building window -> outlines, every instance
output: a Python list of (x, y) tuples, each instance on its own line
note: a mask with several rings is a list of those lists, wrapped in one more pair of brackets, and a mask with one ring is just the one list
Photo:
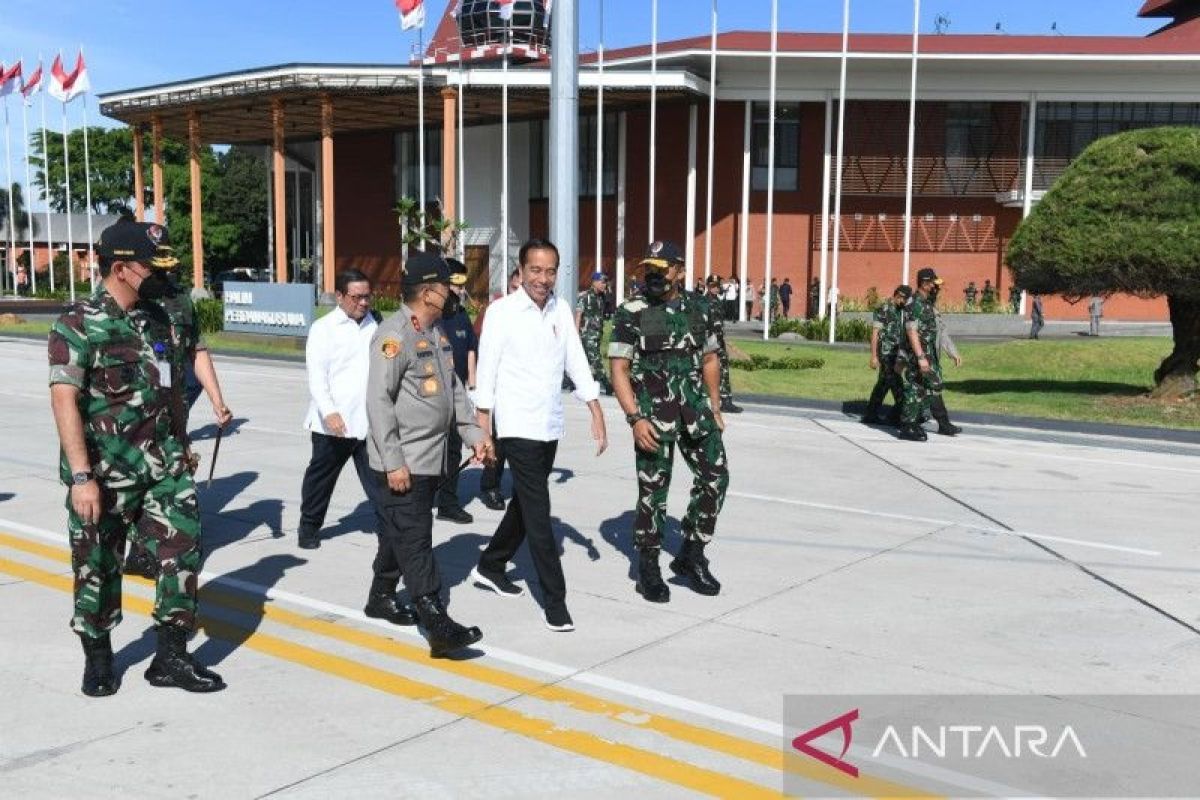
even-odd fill
[[(396, 140), (398, 173), (397, 178), (397, 197), (419, 198), (418, 138), (416, 130), (407, 130), (399, 133)], [(429, 203), (441, 197), (442, 185), (442, 155), (441, 128), (427, 126), (425, 133), (425, 201)]]
[[(800, 146), (799, 125), (800, 103), (776, 103), (775, 142), (775, 190), (793, 191), (798, 189), (798, 170)], [(764, 192), (768, 187), (770, 116), (770, 105), (765, 102), (754, 102), (752, 110), (752, 189)]]
[(1062, 102), (1038, 104), (1035, 158), (1063, 161), (1064, 165), (1076, 157), (1092, 142), (1107, 135), (1134, 129), (1169, 125), (1200, 126), (1200, 103), (1077, 103)]
[[(550, 186), (549, 153), (549, 123), (545, 120), (536, 120), (530, 123), (530, 200), (544, 200), (548, 198)], [(578, 133), (579, 137), (578, 154), (578, 195), (582, 198), (594, 198), (596, 193), (597, 152), (596, 147), (597, 119), (594, 114), (580, 115)], [(617, 140), (618, 122), (616, 114), (606, 114), (604, 121), (603, 183), (602, 188), (603, 198), (615, 197), (617, 180)]]

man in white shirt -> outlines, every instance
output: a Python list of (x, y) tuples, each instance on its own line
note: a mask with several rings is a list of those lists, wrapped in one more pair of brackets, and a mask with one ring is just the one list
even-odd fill
[(370, 343), (377, 328), (377, 321), (371, 309), (372, 292), (368, 277), (356, 270), (345, 270), (335, 277), (336, 308), (312, 324), (306, 344), (306, 368), (311, 399), (304, 427), (311, 432), (312, 455), (303, 480), (298, 545), (306, 550), (320, 547), (320, 533), (336, 482), (347, 461), (352, 459), (361, 484), (369, 500), (374, 501), (374, 483), (367, 464), (366, 438), (368, 434), (366, 398)]
[[(470, 576), (473, 582), (508, 598), (524, 594), (504, 573), (525, 537), (543, 590), (545, 622), (555, 632), (575, 629), (565, 603), (566, 587), (550, 517), (549, 477), (554, 461), (557, 445), (564, 432), (561, 384), (564, 371), (576, 387), (574, 395), (589, 406), (598, 456), (607, 448), (605, 420), (598, 400), (600, 389), (592, 374), (569, 306), (554, 295), (559, 262), (558, 249), (548, 240), (532, 239), (523, 245), (519, 254), (522, 288), (490, 304), (480, 339), (475, 400), (481, 429), (501, 444), (513, 477), (513, 497), (500, 524)], [(493, 419), (499, 427), (493, 432)]]

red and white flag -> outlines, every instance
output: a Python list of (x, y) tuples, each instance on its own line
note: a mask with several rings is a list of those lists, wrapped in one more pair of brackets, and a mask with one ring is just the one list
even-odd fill
[(514, 5), (514, 0), (498, 0), (498, 13), (501, 18), (506, 21), (511, 21), (513, 15)]
[(23, 80), (20, 90), (24, 100), (27, 105), (31, 104), (34, 96), (40, 91), (43, 80), (43, 71), (40, 62), (36, 69), (27, 78)]
[(51, 80), (48, 89), (49, 94), (64, 103), (69, 102), (78, 96), (90, 90), (90, 83), (82, 52), (79, 52), (74, 68), (69, 74), (65, 72), (62, 62), (61, 55), (56, 56), (51, 69)]
[(424, 0), (395, 0), (395, 5), (399, 13), (402, 30), (408, 30), (417, 27), (423, 27), (425, 23), (425, 15)]
[(0, 98), (13, 93), (20, 88), (20, 80), (22, 73), (22, 63), (19, 61), (10, 67), (5, 67), (0, 64)]

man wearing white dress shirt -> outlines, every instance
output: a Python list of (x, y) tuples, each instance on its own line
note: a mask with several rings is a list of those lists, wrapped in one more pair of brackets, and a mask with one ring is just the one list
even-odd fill
[[(565, 602), (566, 586), (551, 523), (548, 482), (559, 440), (564, 432), (561, 386), (564, 371), (576, 387), (574, 395), (589, 406), (592, 418), (592, 434), (601, 455), (607, 446), (605, 422), (598, 399), (601, 387), (594, 379), (569, 306), (554, 295), (559, 259), (557, 248), (548, 240), (532, 239), (523, 245), (519, 254), (522, 288), (490, 304), (480, 339), (475, 400), (481, 429), (499, 441), (513, 476), (513, 496), (504, 516), (471, 575), (471, 581), (504, 597), (518, 597), (524, 591), (506, 576), (507, 566), (526, 537), (542, 589), (546, 625), (557, 632), (575, 628)], [(493, 417), (499, 428), (492, 430)]]
[(320, 547), (320, 533), (336, 482), (347, 461), (352, 459), (360, 481), (369, 500), (374, 503), (374, 484), (367, 463), (366, 439), (368, 432), (366, 397), (370, 343), (378, 325), (371, 308), (372, 291), (368, 278), (357, 270), (345, 270), (335, 277), (336, 308), (311, 325), (306, 347), (306, 368), (311, 399), (304, 427), (311, 432), (312, 456), (303, 480), (298, 545), (306, 550)]

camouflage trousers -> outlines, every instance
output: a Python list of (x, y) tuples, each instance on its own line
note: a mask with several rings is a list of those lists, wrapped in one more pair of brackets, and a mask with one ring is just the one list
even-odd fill
[(876, 412), (890, 390), (897, 408), (902, 407), (905, 383), (901, 373), (897, 371), (896, 357), (893, 355), (881, 357), (877, 373), (877, 380), (868, 401), (868, 410)]
[(732, 393), (730, 377), (730, 363), (724, 338), (722, 335), (718, 340), (719, 346), (718, 355), (720, 367), (720, 382), (719, 395), (722, 401), (732, 400)]
[(904, 396), (901, 423), (905, 425), (918, 424), (930, 417), (930, 409), (933, 398), (941, 394), (942, 388), (942, 376), (939, 363), (935, 359), (930, 363), (931, 370), (925, 374), (921, 373), (916, 363), (911, 360), (904, 375)]
[(585, 330), (581, 336), (581, 341), (590, 366), (593, 379), (597, 381), (604, 390), (611, 384), (604, 368), (604, 360), (601, 353), (601, 347), (602, 331)]
[(718, 515), (722, 507), (729, 482), (727, 462), (721, 433), (715, 431), (699, 439), (681, 435), (677, 441), (660, 440), (658, 449), (652, 453), (635, 448), (638, 485), (638, 497), (635, 511), (634, 544), (640, 550), (661, 549), (662, 531), (665, 521), (668, 492), (671, 481), (676, 445), (692, 473), (693, 479), (689, 503), (680, 527), (684, 538), (707, 543), (712, 539)]
[(197, 578), (201, 563), (199, 511), (194, 480), (189, 472), (176, 476), (168, 476), (148, 487), (102, 489), (102, 513), (98, 524), (85, 524), (72, 508), (69, 493), (66, 502), (74, 581), (74, 612), (70, 627), (77, 633), (95, 638), (114, 628), (121, 621), (122, 564), (127, 536), (135, 536), (159, 563), (153, 617), (157, 623), (193, 629), (195, 625)]

